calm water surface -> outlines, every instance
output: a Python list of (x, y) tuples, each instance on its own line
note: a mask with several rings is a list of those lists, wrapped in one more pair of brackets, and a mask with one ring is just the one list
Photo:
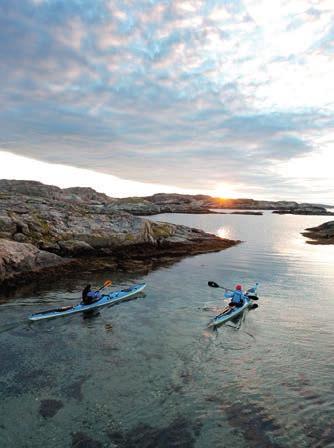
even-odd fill
[[(334, 447), (334, 329), (334, 246), (308, 246), (300, 233), (304, 228), (325, 222), (323, 218), (310, 216), (280, 216), (265, 212), (264, 216), (220, 215), (159, 215), (153, 219), (194, 226), (225, 237), (244, 240), (242, 244), (222, 252), (187, 258), (171, 266), (143, 275), (100, 275), (90, 279), (98, 286), (111, 277), (116, 288), (136, 282), (147, 281), (146, 296), (102, 311), (99, 315), (86, 320), (81, 316), (28, 324), (25, 317), (32, 312), (50, 307), (75, 303), (87, 278), (75, 278), (56, 283), (47, 290), (40, 287), (9, 300), (2, 298), (0, 308), (0, 447), (11, 448), (73, 447), (77, 448), (122, 447), (165, 448), (169, 447), (198, 448), (213, 447), (240, 448), (255, 447)], [(259, 308), (245, 314), (240, 326), (226, 325), (213, 332), (206, 329), (207, 323), (224, 304), (220, 290), (207, 288), (208, 279), (232, 287), (237, 281), (248, 287), (259, 281)]]

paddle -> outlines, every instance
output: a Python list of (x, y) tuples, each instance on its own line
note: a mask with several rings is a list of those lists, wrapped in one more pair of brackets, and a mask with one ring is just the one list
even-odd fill
[[(226, 291), (234, 291), (234, 290), (227, 288), (223, 286), (218, 285), (216, 282), (212, 281), (208, 281), (208, 286), (216, 288), (224, 289)], [(254, 295), (248, 295), (248, 297), (255, 301), (258, 300), (258, 297)]]
[(259, 300), (259, 298), (257, 296), (253, 295), (247, 295), (248, 298), (255, 301)]
[[(232, 291), (232, 290), (219, 285), (216, 282), (212, 281), (208, 281), (208, 285), (211, 287), (218, 288), (222, 289), (226, 291)], [(231, 310), (231, 307), (227, 305), (228, 306), (224, 307), (220, 314), (215, 317), (215, 318), (219, 317), (228, 312)]]
[(216, 288), (224, 289), (226, 291), (234, 291), (231, 289), (227, 288), (223, 286), (218, 285), (216, 282), (212, 281), (208, 281), (208, 286)]
[(98, 289), (98, 291), (100, 291), (106, 287), (107, 287), (111, 286), (112, 282), (111, 280), (106, 280), (103, 285), (103, 286)]
[(255, 300), (253, 301), (259, 300), (259, 299), (256, 294), (257, 288), (259, 285), (258, 281), (257, 283), (256, 281), (255, 287), (253, 287), (247, 290), (245, 294), (248, 297), (252, 300)]

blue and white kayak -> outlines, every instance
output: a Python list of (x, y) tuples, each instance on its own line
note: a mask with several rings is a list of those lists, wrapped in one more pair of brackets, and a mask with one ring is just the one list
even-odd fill
[(33, 314), (28, 317), (29, 320), (34, 321), (53, 318), (72, 315), (77, 313), (89, 311), (101, 308), (107, 306), (114, 305), (126, 300), (140, 292), (145, 288), (146, 284), (144, 283), (134, 285), (128, 288), (112, 292), (110, 294), (104, 295), (98, 300), (93, 303), (85, 305), (82, 303), (72, 306), (67, 306), (49, 310), (36, 313)]
[(254, 303), (252, 297), (256, 300), (258, 299), (256, 293), (257, 285), (250, 289), (245, 293), (245, 297), (243, 305), (240, 307), (231, 307), (227, 306), (221, 313), (216, 316), (209, 322), (208, 327), (216, 327), (233, 319), (237, 317), (243, 313), (247, 309), (251, 307)]

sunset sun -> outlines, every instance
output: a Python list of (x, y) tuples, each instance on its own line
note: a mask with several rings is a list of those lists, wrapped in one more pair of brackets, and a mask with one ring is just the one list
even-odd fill
[(213, 192), (213, 196), (218, 197), (222, 199), (229, 198), (235, 198), (237, 195), (235, 188), (234, 189), (233, 185), (226, 183), (219, 183)]

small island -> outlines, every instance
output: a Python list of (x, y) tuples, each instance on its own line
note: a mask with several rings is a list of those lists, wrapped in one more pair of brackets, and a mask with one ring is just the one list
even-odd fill
[(299, 205), (289, 208), (279, 208), (278, 210), (274, 210), (273, 213), (278, 214), (284, 214), (305, 215), (319, 215), (334, 216), (334, 212), (330, 212), (325, 208), (329, 206), (324, 206), (308, 204), (299, 204)]
[[(334, 214), (327, 211), (325, 205), (302, 203), (300, 204), (293, 201), (271, 201), (248, 199), (249, 198), (232, 199), (212, 197), (207, 195), (193, 195), (162, 193), (144, 197), (134, 197), (118, 199), (113, 198), (109, 198), (109, 207), (115, 210), (125, 211), (134, 215), (147, 216), (165, 213), (207, 214), (234, 214), (263, 215), (262, 210), (270, 210), (274, 213), (305, 214)], [(72, 187), (71, 192), (75, 194), (80, 192), (80, 189), (73, 189)]]
[(306, 243), (313, 244), (334, 244), (334, 221), (330, 221), (316, 227), (308, 228), (302, 234), (310, 240)]

